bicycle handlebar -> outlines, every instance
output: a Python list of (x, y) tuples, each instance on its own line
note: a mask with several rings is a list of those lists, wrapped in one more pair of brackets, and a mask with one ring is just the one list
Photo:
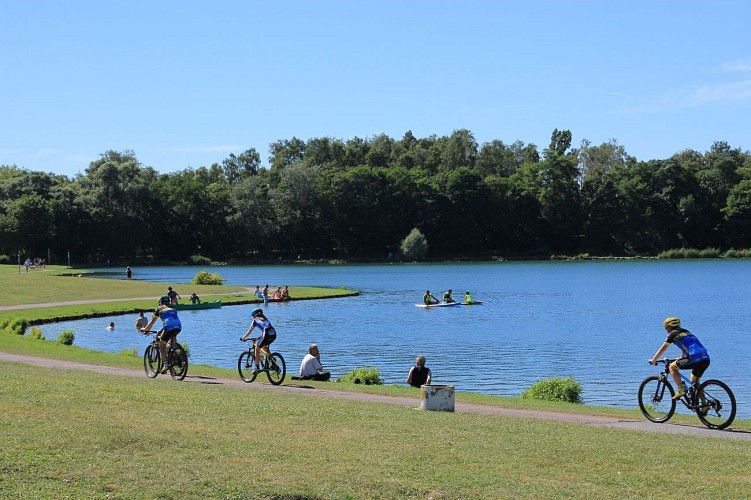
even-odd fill
[(674, 359), (668, 358), (664, 358), (662, 359), (657, 360), (652, 364), (655, 365), (663, 364), (667, 365), (676, 360)]

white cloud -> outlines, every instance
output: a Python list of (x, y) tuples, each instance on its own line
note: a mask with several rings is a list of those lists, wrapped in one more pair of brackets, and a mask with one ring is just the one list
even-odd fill
[(727, 101), (734, 101), (747, 99), (751, 98), (751, 79), (745, 81), (714, 85), (706, 85), (699, 88), (689, 97), (687, 105), (699, 105), (712, 102)]
[(719, 66), (718, 70), (722, 72), (751, 72), (751, 58), (744, 59), (739, 59), (734, 61), (730, 61), (723, 63)]

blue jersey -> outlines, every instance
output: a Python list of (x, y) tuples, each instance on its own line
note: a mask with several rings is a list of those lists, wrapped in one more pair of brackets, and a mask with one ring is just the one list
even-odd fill
[(177, 311), (164, 305), (161, 305), (155, 310), (154, 315), (162, 320), (165, 331), (177, 330), (181, 329), (181, 322), (178, 316)]
[(262, 319), (259, 317), (253, 318), (249, 331), (251, 331), (257, 327), (261, 330), (261, 332), (265, 334), (267, 331), (271, 334), (276, 335), (276, 332), (270, 321), (267, 319)]
[(687, 357), (693, 362), (697, 361), (701, 361), (709, 359), (708, 352), (701, 342), (689, 331), (679, 327), (675, 330), (671, 331), (666, 340), (667, 343), (672, 343), (678, 347), (683, 353)]

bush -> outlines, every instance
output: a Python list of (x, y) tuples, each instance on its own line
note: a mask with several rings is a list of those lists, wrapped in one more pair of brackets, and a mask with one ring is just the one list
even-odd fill
[(521, 399), (533, 399), (551, 401), (561, 401), (578, 404), (582, 404), (581, 394), (582, 390), (581, 384), (571, 377), (553, 377), (536, 382), (528, 389), (521, 394)]
[(657, 256), (658, 259), (684, 259), (707, 258), (716, 258), (720, 257), (720, 249), (710, 247), (702, 250), (691, 248), (687, 248), (671, 249), (666, 251), (660, 252)]
[(415, 227), (404, 239), (399, 247), (404, 258), (408, 260), (420, 260), (424, 259), (428, 251), (428, 245), (425, 236)]
[(62, 332), (61, 332), (57, 340), (60, 343), (64, 345), (72, 345), (74, 341), (74, 332), (70, 330), (66, 330)]
[(349, 372), (338, 379), (341, 382), (351, 382), (356, 384), (375, 385), (382, 385), (383, 381), (381, 380), (378, 368), (372, 367), (360, 367), (362, 368), (357, 368)]
[(747, 258), (751, 257), (751, 249), (735, 249), (731, 248), (725, 252), (722, 256), (724, 258)]
[(13, 333), (20, 335), (24, 334), (29, 325), (29, 320), (22, 318), (18, 318), (11, 321), (7, 324), (6, 329)]
[(0, 264), (11, 264), (11, 261), (9, 256), (4, 254), (0, 254)]
[(30, 332), (29, 335), (30, 338), (40, 340), (46, 340), (42, 332), (41, 328), (35, 326), (33, 327), (32, 327)]
[(136, 348), (131, 348), (133, 349), (125, 349), (120, 352), (120, 355), (131, 357), (140, 357), (138, 352)]
[(210, 265), (211, 263), (211, 259), (207, 257), (200, 255), (193, 255), (188, 258), (189, 263), (193, 265)]
[(206, 270), (198, 272), (192, 279), (192, 284), (197, 285), (221, 285), (227, 280), (216, 273), (210, 273)]

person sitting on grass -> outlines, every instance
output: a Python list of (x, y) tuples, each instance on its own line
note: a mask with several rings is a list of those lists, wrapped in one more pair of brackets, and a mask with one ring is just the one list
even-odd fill
[(310, 344), (308, 347), (308, 354), (306, 354), (301, 363), (300, 370), (300, 379), (305, 380), (326, 381), (330, 379), (331, 373), (324, 370), (320, 360), (320, 354), (318, 346), (315, 344)]
[(424, 385), (430, 385), (432, 378), (431, 370), (425, 366), (426, 360), (425, 356), (419, 355), (416, 359), (416, 364), (410, 370), (407, 377), (406, 382), (412, 386), (418, 388)]

